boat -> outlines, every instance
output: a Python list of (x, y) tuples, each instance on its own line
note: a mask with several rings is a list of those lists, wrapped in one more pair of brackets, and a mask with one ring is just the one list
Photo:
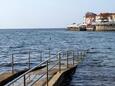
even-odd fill
[(67, 29), (71, 31), (86, 31), (86, 25), (84, 24), (78, 24), (74, 23), (72, 24), (67, 26)]
[(79, 31), (79, 26), (75, 23), (68, 25), (67, 28), (68, 30), (73, 31)]

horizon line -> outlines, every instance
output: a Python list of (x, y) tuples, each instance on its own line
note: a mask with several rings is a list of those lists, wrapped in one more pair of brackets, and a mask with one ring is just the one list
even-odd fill
[(45, 28), (40, 28), (34, 27), (36, 28), (32, 27), (23, 27), (25, 28), (21, 27), (23, 28), (0, 28), (1, 29), (65, 29), (67, 28), (62, 28), (61, 27), (59, 28), (54, 27), (56, 28), (49, 28), (51, 27)]

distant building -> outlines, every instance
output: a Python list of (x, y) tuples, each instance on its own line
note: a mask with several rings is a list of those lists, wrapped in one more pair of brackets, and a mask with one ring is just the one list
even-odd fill
[(104, 31), (105, 30), (106, 31), (113, 30), (111, 31), (115, 30), (115, 13), (104, 13), (96, 14), (91, 12), (87, 12), (84, 18), (84, 22), (86, 25), (86, 29), (89, 31), (96, 31), (94, 30), (100, 31), (98, 30)]
[(115, 13), (111, 13), (105, 12), (107, 13), (102, 13), (96, 14), (92, 12), (87, 12), (84, 17), (84, 20), (82, 24), (78, 24), (74, 23), (70, 25), (67, 26), (68, 30), (77, 31), (86, 31), (84, 30), (91, 31), (115, 31)]
[(112, 19), (112, 21), (115, 21), (115, 13), (111, 13)]
[(96, 22), (111, 22), (112, 21), (112, 17), (111, 13), (100, 13), (100, 14), (96, 16)]
[(100, 14), (96, 16), (96, 22), (115, 22), (115, 13), (100, 13)]
[(96, 18), (95, 27), (96, 25), (96, 31), (115, 31), (115, 13), (101, 13), (97, 15)]
[(85, 16), (85, 24), (93, 24), (91, 23), (95, 22), (96, 16), (96, 14), (91, 12), (87, 12)]
[(97, 14), (91, 12), (87, 12), (85, 15), (84, 22), (86, 25), (87, 30), (93, 30), (94, 27), (93, 24), (95, 22)]

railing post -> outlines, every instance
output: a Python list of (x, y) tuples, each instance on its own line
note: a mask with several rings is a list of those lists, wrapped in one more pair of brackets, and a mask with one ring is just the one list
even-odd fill
[(23, 78), (24, 78), (24, 84), (23, 82), (24, 86), (26, 86), (26, 79), (25, 74)]
[(85, 56), (85, 49), (83, 52), (83, 59)]
[(42, 63), (42, 51), (41, 49), (40, 56), (40, 60)]
[(67, 56), (67, 69), (68, 67), (68, 51), (66, 52)]
[(28, 67), (30, 70), (31, 66), (30, 68), (31, 64), (30, 66), (30, 60), (31, 56), (30, 55), (30, 50), (29, 52), (28, 63)]
[(77, 62), (81, 61), (80, 60), (80, 53), (81, 52), (77, 51)]
[(61, 71), (61, 53), (58, 53), (58, 57), (59, 65), (59, 74)]
[(82, 52), (80, 50), (80, 63), (82, 59)]
[(50, 63), (51, 54), (50, 47), (49, 50), (49, 61)]
[(86, 55), (86, 50), (84, 50), (84, 58)]
[(73, 53), (73, 57), (72, 55), (73, 59), (73, 67), (74, 65), (74, 50)]
[(62, 52), (62, 56), (64, 59), (65, 55), (64, 51), (62, 51)]
[(79, 58), (78, 58), (80, 62), (81, 54), (81, 52), (79, 50), (78, 55)]
[(83, 58), (83, 51), (81, 51), (81, 61)]
[(12, 69), (12, 73), (14, 73), (14, 54), (12, 54), (12, 61), (11, 65)]
[(83, 54), (82, 55), (84, 59), (84, 49), (83, 51)]
[(47, 64), (46, 70), (47, 68), (47, 84), (46, 82), (47, 86), (48, 86), (48, 71), (49, 73), (48, 68), (48, 61), (47, 59), (46, 66)]

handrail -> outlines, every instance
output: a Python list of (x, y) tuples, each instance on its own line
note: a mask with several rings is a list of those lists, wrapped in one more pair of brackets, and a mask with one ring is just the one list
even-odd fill
[[(47, 69), (46, 73), (45, 73), (40, 77), (32, 83), (30, 84), (32, 85), (36, 83), (36, 81), (37, 81), (41, 78), (46, 74), (47, 74), (47, 84), (46, 82), (47, 86), (48, 86), (48, 71), (52, 69), (58, 64), (59, 64), (59, 73), (61, 71), (60, 67), (61, 69), (61, 60), (65, 58), (61, 58), (61, 53), (64, 53), (64, 51), (59, 51), (55, 56), (51, 57), (48, 58), (41, 62), (36, 66), (30, 69), (18, 77), (13, 80), (4, 86), (9, 86), (13, 84), (19, 80), (19, 79), (24, 78), (24, 84), (23, 82), (24, 86), (26, 86), (26, 80), (25, 82), (26, 78), (25, 78), (27, 74), (28, 74), (35, 69), (46, 63), (46, 67)], [(67, 67), (68, 69), (69, 59), (73, 59), (72, 60), (73, 62), (73, 66), (75, 64), (74, 59), (75, 59), (74, 55), (74, 53), (75, 55), (74, 50), (69, 50), (71, 51), (73, 56), (71, 56), (71, 58), (68, 56), (68, 49), (66, 52), (67, 57), (66, 55), (65, 61), (67, 61), (66, 65), (67, 63)], [(58, 58), (55, 59), (58, 59), (54, 61), (59, 61), (55, 64), (54, 64), (52, 68), (48, 69), (48, 65), (49, 65), (51, 60), (56, 56), (58, 55)]]
[[(15, 71), (16, 69), (15, 70), (16, 66), (16, 62), (17, 64), (18, 62), (23, 64), (24, 63), (21, 61), (25, 61), (24, 62), (26, 61), (27, 65), (26, 63), (25, 67), (26, 68), (30, 69), (31, 67), (32, 60), (33, 61), (35, 60), (32, 58), (40, 57), (38, 60), (37, 64), (41, 62), (43, 62), (41, 61), (45, 58), (41, 58), (44, 56), (42, 55), (46, 55), (50, 54), (48, 52), (47, 54), (43, 52), (47, 52), (51, 50), (46, 49), (48, 50), (44, 49), (46, 50), (41, 50), (37, 49), (39, 50), (35, 49), (31, 49), (33, 50), (29, 49), (29, 50), (25, 49), (25, 50), (13, 52), (13, 50), (11, 54), (11, 51), (9, 54), (8, 52), (8, 57), (11, 57), (7, 59), (10, 59), (10, 62), (1, 63), (0, 65), (0, 69), (2, 67), (4, 67), (8, 65), (9, 66), (9, 70), (13, 73), (17, 71)], [(24, 56), (28, 55), (28, 57), (24, 58), (24, 60), (22, 60), (23, 58), (23, 56), (26, 57)], [(18, 58), (22, 59), (19, 61), (17, 61)], [(30, 56), (32, 55), (36, 55), (34, 57)], [(21, 70), (17, 70), (20, 71), (24, 69), (19, 69)], [(22, 56), (17, 56), (20, 55)], [(54, 54), (55, 56), (55, 53)]]
[(38, 67), (46, 61), (44, 61), (42, 62), (38, 65), (24, 73), (20, 76), (15, 79), (7, 84), (6, 86), (8, 86), (12, 84), (14, 82), (21, 78), (25, 75), (33, 70)]
[[(5, 86), (7, 86), (11, 85), (11, 84), (21, 78), (25, 75), (32, 71), (33, 70), (39, 67), (41, 67), (39, 66), (45, 63), (49, 60), (55, 57), (50, 57), (52, 58), (47, 58), (47, 59), (40, 63), (36, 66), (32, 68), (18, 77), (10, 82)], [(59, 50), (59, 52), (60, 52), (60, 51)]]
[[(31, 86), (35, 84), (38, 80), (44, 76), (47, 72), (42, 75), (29, 86)], [(55, 67), (58, 63), (58, 61), (53, 67), (48, 70), (49, 71)]]

